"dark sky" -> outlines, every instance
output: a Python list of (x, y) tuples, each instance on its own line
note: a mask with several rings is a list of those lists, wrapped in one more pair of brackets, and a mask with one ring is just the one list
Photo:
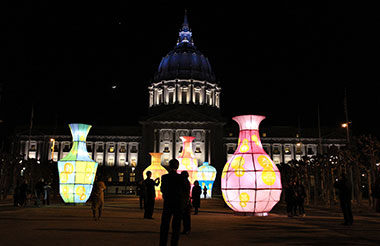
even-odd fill
[(82, 1), (55, 3), (44, 1), (10, 1), (1, 5), (1, 67), (0, 80), (2, 84), (1, 119), (6, 125), (29, 124), (31, 104), (34, 104), (34, 125), (77, 122), (112, 125), (133, 124), (146, 114), (148, 106), (148, 87), (161, 59), (175, 46), (186, 8), (195, 45), (209, 60), (222, 88), (221, 111), (227, 119), (240, 114), (260, 114), (268, 116), (263, 125), (288, 125), (306, 127), (317, 127), (317, 105), (320, 105), (321, 127), (338, 127), (341, 122), (345, 121), (343, 101), (345, 88), (347, 88), (349, 117), (355, 133), (380, 133), (377, 118), (379, 114), (379, 38), (378, 34), (379, 20), (375, 7), (357, 2), (312, 3), (284, 1), (245, 5), (232, 2), (212, 4), (191, 4), (163, 1), (159, 3), (126, 3), (131, 1), (97, 1), (83, 3)]

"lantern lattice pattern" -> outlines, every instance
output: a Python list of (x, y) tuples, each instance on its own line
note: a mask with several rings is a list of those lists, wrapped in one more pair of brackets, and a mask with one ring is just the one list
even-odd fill
[(70, 151), (65, 157), (58, 161), (58, 167), (60, 187), (60, 194), (65, 203), (85, 203), (88, 199), (91, 193), (96, 172), (98, 164), (89, 157), (86, 146), (86, 138), (91, 126), (84, 124), (69, 124), (69, 125), (73, 139), (72, 147)]
[(280, 199), (282, 189), (280, 172), (276, 166), (270, 158), (265, 152), (262, 146), (258, 129), (260, 122), (266, 117), (254, 115), (245, 115), (232, 118), (239, 124), (240, 130), (238, 146), (234, 154), (226, 164), (223, 170), (221, 180), (222, 194), (224, 199), (228, 206), (236, 212), (247, 213), (252, 213), (255, 215), (266, 215), (275, 205)]
[[(162, 153), (149, 153), (151, 156), (151, 165), (146, 168), (143, 172), (143, 176), (145, 180), (146, 176), (146, 172), (151, 170), (152, 176), (151, 178), (154, 180), (157, 178), (159, 178), (161, 182), (161, 177), (161, 176), (168, 173), (168, 172), (161, 164), (161, 159)], [(161, 184), (160, 182), (160, 184), (159, 186), (155, 186), (156, 199), (162, 199), (162, 195), (160, 190)]]
[(189, 180), (191, 184), (192, 185), (193, 185), (195, 180), (197, 180), (197, 175), (198, 167), (197, 160), (194, 156), (192, 148), (192, 142), (195, 138), (196, 137), (188, 136), (183, 136), (179, 138), (181, 139), (183, 143), (182, 152), (178, 158), (177, 158), (180, 164), (178, 169), (177, 172), (180, 173), (183, 171), (187, 171), (189, 174)]
[(207, 162), (204, 162), (203, 165), (198, 168), (198, 179), (199, 183), (202, 188), (203, 189), (206, 185), (207, 191), (206, 198), (211, 198), (212, 196), (212, 188), (216, 177), (216, 173), (217, 173), (216, 169)]

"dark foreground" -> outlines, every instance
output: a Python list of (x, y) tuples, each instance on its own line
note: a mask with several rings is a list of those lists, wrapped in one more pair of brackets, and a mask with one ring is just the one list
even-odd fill
[[(223, 203), (218, 199), (202, 200), (199, 215), (192, 215), (192, 232), (188, 235), (181, 235), (179, 245), (189, 245), (193, 246), (206, 245), (329, 245), (380, 245), (380, 217), (365, 208), (354, 210), (355, 223), (351, 226), (342, 226), (342, 216), (338, 208), (328, 209), (306, 207), (307, 216), (288, 218), (285, 213), (284, 205), (280, 204), (266, 217), (235, 216), (230, 209), (223, 207)], [(106, 204), (101, 221), (92, 220), (90, 206), (66, 206), (57, 202), (52, 205), (38, 208), (33, 206), (22, 208), (13, 208), (10, 200), (0, 202), (0, 246), (13, 245), (117, 245), (158, 245), (159, 237), (160, 218), (162, 210), (162, 201), (157, 201), (153, 220), (143, 219), (143, 212), (139, 209), (138, 200), (135, 196), (106, 196)]]

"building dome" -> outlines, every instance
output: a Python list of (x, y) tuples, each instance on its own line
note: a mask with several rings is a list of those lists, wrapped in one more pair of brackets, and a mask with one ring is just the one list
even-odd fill
[(181, 42), (164, 57), (162, 59), (158, 68), (158, 70), (154, 77), (154, 81), (168, 80), (175, 79), (194, 79), (198, 80), (211, 82), (215, 82), (215, 76), (212, 70), (209, 62), (207, 58), (190, 42)]
[(184, 21), (179, 33), (179, 37), (176, 45), (161, 61), (157, 71), (149, 88), (149, 108), (166, 105), (189, 104), (214, 107), (219, 109), (220, 105), (220, 93), (221, 89), (216, 81), (215, 76), (208, 60), (194, 45), (191, 31), (188, 24), (186, 12), (185, 13)]
[(177, 44), (161, 61), (157, 71), (154, 77), (154, 81), (156, 82), (164, 80), (181, 79), (193, 79), (202, 81), (215, 82), (215, 76), (211, 68), (210, 64), (208, 60), (194, 45), (192, 38), (192, 33), (189, 27), (187, 19), (187, 15), (185, 13), (184, 22), (181, 29), (179, 33), (179, 38)]

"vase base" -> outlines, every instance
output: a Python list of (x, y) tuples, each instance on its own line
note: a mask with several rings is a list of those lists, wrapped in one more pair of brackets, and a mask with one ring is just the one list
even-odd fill
[(264, 216), (268, 216), (268, 213), (266, 212), (259, 212), (261, 213), (255, 212), (257, 213), (253, 212), (235, 212), (234, 214), (237, 216), (261, 216), (259, 217)]

